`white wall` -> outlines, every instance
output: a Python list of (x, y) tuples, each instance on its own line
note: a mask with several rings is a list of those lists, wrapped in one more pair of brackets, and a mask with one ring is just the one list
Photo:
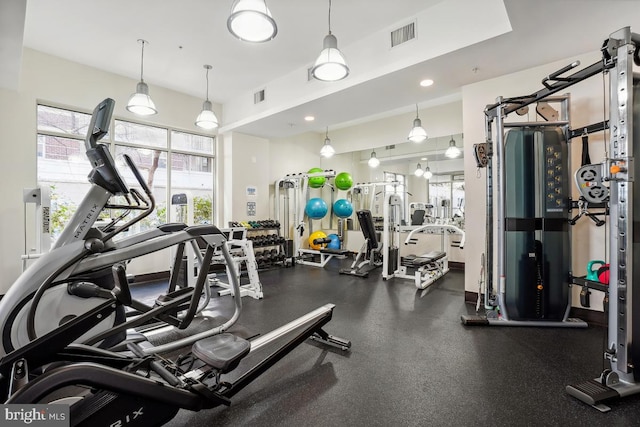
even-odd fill
[[(493, 104), (498, 96), (510, 97), (532, 93), (542, 88), (540, 81), (545, 76), (576, 60), (580, 60), (584, 66), (597, 62), (600, 58), (599, 52), (570, 58), (535, 68), (466, 86), (462, 89), (464, 132), (466, 141), (484, 142), (484, 108), (489, 104)], [(465, 144), (465, 180), (467, 213), (472, 211), (475, 215), (466, 215), (465, 222), (467, 235), (465, 251), (467, 257), (465, 272), (465, 290), (478, 292), (481, 254), (485, 251), (485, 185), (486, 169), (481, 170), (481, 179), (475, 179), (477, 169), (472, 152), (472, 144)], [(572, 128), (576, 128), (603, 120), (603, 101), (608, 106), (608, 98), (603, 100), (602, 77), (597, 76), (570, 87), (568, 91), (571, 95), (570, 115)], [(590, 220), (582, 219), (572, 230), (573, 271), (575, 275), (584, 275), (587, 262), (592, 259), (604, 259), (605, 227), (596, 228)], [(601, 162), (604, 154), (603, 135), (601, 133), (590, 136), (590, 152), (592, 162)], [(578, 138), (571, 146), (572, 165), (570, 175), (580, 166), (581, 156), (581, 144)], [(592, 295), (592, 306), (601, 309), (601, 294)], [(578, 190), (572, 185), (572, 198), (577, 200)], [(579, 288), (573, 287), (575, 295), (579, 294)], [(531, 106), (529, 110), (534, 111), (535, 106)]]
[[(0, 168), (3, 172), (4, 181), (0, 188), (0, 197), (3, 202), (0, 208), (1, 235), (0, 248), (0, 268), (3, 273), (0, 279), (0, 293), (4, 293), (20, 273), (21, 266), (20, 257), (24, 250), (24, 228), (22, 198), (22, 188), (36, 187), (36, 107), (38, 100), (90, 111), (104, 98), (110, 97), (116, 100), (114, 115), (121, 118), (168, 126), (203, 133), (193, 123), (201, 107), (203, 100), (159, 87), (151, 86), (150, 92), (159, 111), (157, 115), (141, 120), (125, 110), (126, 101), (135, 90), (137, 81), (24, 48), (19, 91), (0, 90), (0, 115), (3, 119), (0, 129)], [(168, 263), (164, 257), (153, 263), (148, 268), (160, 267), (166, 271)], [(221, 113), (219, 105), (213, 105), (217, 114)]]
[[(224, 191), (224, 199), (232, 202), (231, 216), (220, 225), (225, 226), (230, 221), (262, 220), (271, 218), (271, 213), (269, 209), (269, 192), (270, 174), (268, 161), (270, 148), (269, 140), (239, 133), (233, 133), (231, 147), (231, 157), (232, 171), (230, 175), (231, 180), (225, 179), (223, 183)], [(256, 216), (248, 216), (247, 211), (247, 202), (256, 202)], [(247, 187), (255, 187), (258, 193), (254, 196), (247, 194)], [(232, 193), (229, 198), (228, 192)], [(229, 157), (225, 156), (227, 162)]]

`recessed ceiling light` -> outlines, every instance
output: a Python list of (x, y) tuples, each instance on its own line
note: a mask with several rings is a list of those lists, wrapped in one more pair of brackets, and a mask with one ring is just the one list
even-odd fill
[(311, 121), (314, 121), (316, 117), (308, 115), (310, 116), (306, 116), (305, 115), (304, 120), (309, 122)]
[(427, 87), (433, 85), (434, 81), (430, 79), (427, 79), (420, 81), (420, 86), (425, 87)]
[(422, 156), (421, 161), (423, 161), (427, 160), (427, 157), (423, 157)]

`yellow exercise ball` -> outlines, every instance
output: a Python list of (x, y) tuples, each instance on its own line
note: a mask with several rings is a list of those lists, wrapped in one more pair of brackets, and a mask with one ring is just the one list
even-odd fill
[(325, 247), (327, 245), (325, 244), (314, 244), (314, 240), (327, 238), (327, 234), (321, 231), (317, 231), (312, 233), (309, 237), (308, 241), (310, 249), (319, 250)]

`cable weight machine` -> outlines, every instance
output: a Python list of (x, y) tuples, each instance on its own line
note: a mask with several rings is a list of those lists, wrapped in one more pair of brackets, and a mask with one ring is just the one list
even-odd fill
[[(476, 147), (477, 166), (487, 168), (487, 237), (485, 274), (485, 307), (488, 311), (488, 317), (462, 316), (463, 325), (479, 325), (574, 326), (566, 319), (557, 322), (539, 321), (521, 321), (511, 318), (505, 265), (506, 257), (506, 231), (505, 190), (503, 120), (506, 115), (549, 97), (579, 82), (598, 74), (609, 72), (609, 121), (590, 125), (584, 129), (586, 133), (610, 128), (608, 147), (609, 157), (600, 164), (588, 165), (591, 170), (589, 179), (596, 187), (608, 182), (609, 200), (608, 242), (611, 249), (610, 264), (608, 323), (608, 335), (604, 357), (609, 363), (609, 368), (603, 370), (599, 377), (578, 384), (565, 386), (567, 393), (603, 412), (610, 410), (608, 402), (627, 396), (640, 393), (640, 368), (635, 367), (640, 361), (640, 289), (633, 289), (638, 286), (635, 269), (640, 268), (640, 230), (635, 229), (640, 223), (640, 195), (634, 184), (640, 165), (634, 161), (634, 152), (640, 149), (640, 113), (640, 76), (634, 73), (634, 64), (640, 66), (640, 35), (631, 32), (628, 26), (611, 34), (602, 47), (602, 60), (568, 76), (563, 75), (580, 64), (574, 63), (550, 75), (542, 81), (544, 88), (531, 95), (506, 99), (500, 98), (485, 110), (487, 142)], [(494, 216), (494, 194), (492, 125), (496, 122), (496, 215)], [(496, 234), (498, 290), (493, 287), (494, 249), (493, 228), (495, 223), (497, 230)], [(580, 168), (576, 180), (580, 188), (579, 174), (585, 170)], [(581, 188), (582, 195), (589, 194), (588, 189)], [(567, 314), (570, 307), (570, 300), (567, 305)]]
[[(568, 317), (571, 306), (571, 277), (570, 184), (569, 173), (570, 163), (569, 94), (552, 96), (559, 91), (592, 75), (597, 67), (591, 66), (568, 77), (559, 77), (580, 64), (574, 63), (543, 79), (544, 89), (529, 96), (510, 98), (499, 97), (496, 104), (488, 106), (485, 111), (485, 129), (487, 142), (476, 148), (477, 165), (487, 167), (487, 234), (484, 301), (487, 316), (462, 316), (462, 322), (467, 325), (531, 326), (584, 328), (588, 325), (581, 320)], [(504, 121), (509, 114), (527, 115), (529, 105), (534, 104), (539, 121)], [(498, 284), (497, 293), (493, 284), (494, 258), (497, 269)], [(493, 157), (495, 157), (496, 179), (494, 216), (494, 196)], [(492, 136), (494, 123), (496, 140), (494, 153)], [(496, 242), (494, 243), (494, 222), (496, 226)]]

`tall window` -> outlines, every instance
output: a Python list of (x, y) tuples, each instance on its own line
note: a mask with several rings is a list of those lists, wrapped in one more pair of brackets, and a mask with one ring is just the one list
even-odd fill
[[(214, 149), (215, 141), (213, 137), (190, 133), (165, 127), (153, 126), (114, 118), (110, 132), (100, 142), (108, 146), (118, 166), (119, 171), (129, 186), (136, 187), (140, 186), (122, 159), (122, 154), (128, 154), (137, 166), (153, 193), (156, 203), (155, 212), (134, 226), (133, 233), (171, 221), (176, 221), (177, 216), (171, 204), (171, 196), (177, 193), (188, 193), (195, 224), (211, 223), (213, 219)], [(91, 116), (87, 113), (45, 105), (37, 105), (37, 169), (38, 185), (51, 187), (51, 217), (52, 239), (55, 240), (72, 215), (89, 188), (87, 177), (91, 169), (85, 153), (84, 139)]]

